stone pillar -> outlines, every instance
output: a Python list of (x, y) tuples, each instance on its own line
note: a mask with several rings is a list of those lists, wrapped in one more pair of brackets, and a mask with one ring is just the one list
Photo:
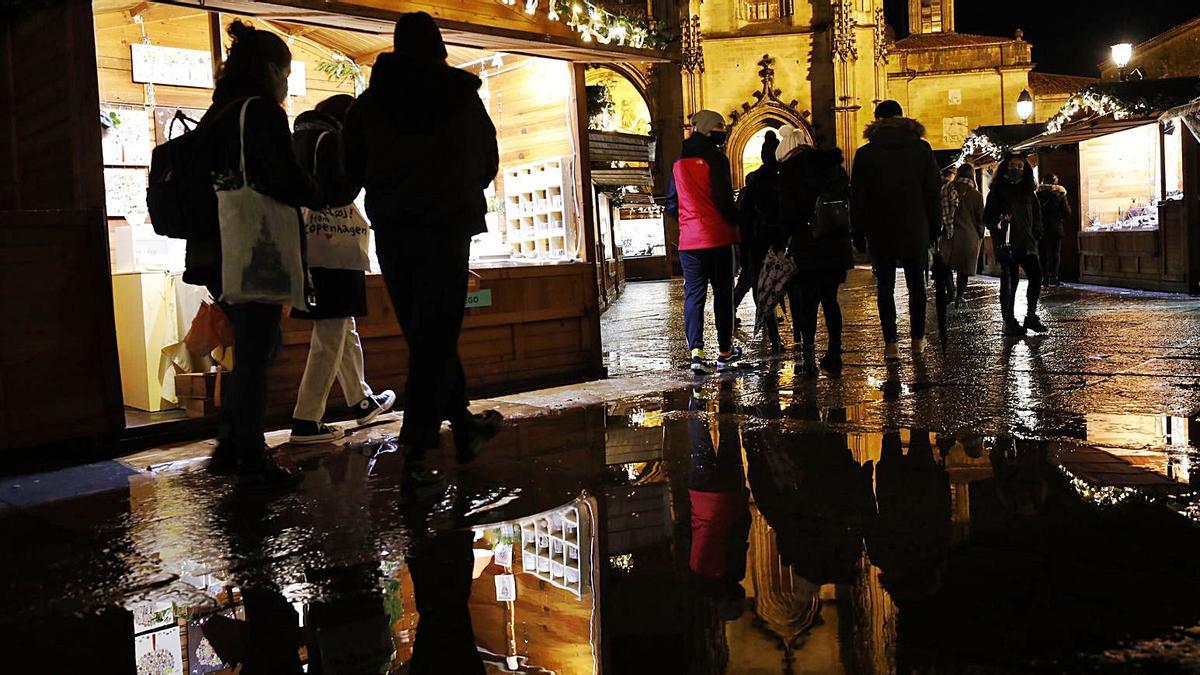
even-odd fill
[(846, 169), (850, 169), (859, 134), (858, 123), (858, 112), (861, 107), (858, 102), (856, 74), (859, 59), (857, 43), (857, 33), (858, 23), (853, 0), (831, 0), (832, 25), (831, 34), (832, 57), (834, 69), (834, 112), (836, 131), (836, 144), (845, 151)]

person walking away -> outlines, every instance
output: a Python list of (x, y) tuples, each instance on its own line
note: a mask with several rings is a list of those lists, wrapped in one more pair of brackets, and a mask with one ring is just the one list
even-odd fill
[[(983, 217), (984, 204), (982, 195), (976, 186), (973, 167), (965, 164), (958, 167), (955, 180), (944, 187), (942, 193), (942, 205), (944, 232), (939, 242), (939, 252), (948, 268), (946, 283), (948, 291), (952, 291), (956, 306), (961, 307), (965, 301), (965, 294), (970, 278), (978, 272), (978, 260), (984, 232)], [(953, 275), (957, 275), (957, 283), (953, 283)]]
[(785, 127), (779, 130), (780, 144), (777, 153), (779, 160), (779, 217), (781, 228), (790, 241), (789, 249), (797, 268), (797, 276), (789, 287), (789, 301), (792, 307), (794, 343), (802, 352), (804, 375), (816, 376), (815, 339), (818, 309), (823, 309), (829, 342), (819, 365), (834, 374), (842, 369), (842, 315), (838, 299), (838, 291), (853, 263), (850, 230), (827, 233), (814, 231), (818, 197), (844, 200), (849, 191), (849, 178), (843, 166), (843, 153), (838, 149), (820, 149), (802, 144), (804, 136), (798, 129)]
[[(281, 106), (286, 97), (292, 57), (287, 45), (274, 34), (235, 20), (227, 29), (232, 42), (216, 80), (212, 105), (198, 126), (198, 174), (209, 176), (220, 189), (241, 188), (244, 174), (255, 190), (291, 207), (320, 206), (321, 198), (317, 184), (298, 164), (293, 149), (287, 117)], [(237, 475), (251, 482), (290, 483), (296, 476), (271, 459), (264, 438), (268, 370), (280, 345), (282, 305), (251, 302), (234, 304), (221, 302), (221, 307), (233, 326), (237, 362), (228, 376), (223, 395), (217, 444), (206, 470), (217, 475)], [(215, 299), (222, 298), (221, 226), (215, 189), (209, 202), (196, 206), (204, 211), (198, 225), (187, 239), (185, 283), (206, 286)], [(300, 228), (299, 212), (295, 225)]]
[(346, 172), (351, 186), (366, 186), (366, 209), (375, 233), (377, 254), (384, 280), (409, 349), (409, 370), (404, 392), (404, 418), (400, 440), (406, 460), (406, 476), (422, 482), (439, 480), (437, 474), (425, 468), (425, 453), (437, 447), (441, 421), (450, 421), (459, 462), (470, 462), (482, 451), (483, 443), (497, 433), (504, 419), (495, 410), (476, 415), (469, 412), (465, 376), (457, 348), (465, 312), (471, 237), (486, 230), (484, 192), (499, 170), (496, 131), (478, 94), (481, 79), (446, 64), (447, 52), (439, 30), (428, 13), (402, 13), (395, 26), (394, 52), (378, 56), (368, 88), (349, 111), (344, 130)]
[[(353, 269), (311, 264), (309, 268), (316, 305), (308, 309), (293, 308), (292, 317), (313, 321), (309, 352), (294, 411), (290, 441), (295, 444), (308, 444), (332, 441), (342, 437), (344, 431), (322, 423), (333, 381), (338, 381), (348, 407), (359, 425), (369, 424), (381, 414), (390, 411), (396, 401), (396, 394), (389, 389), (375, 395), (365, 380), (363, 351), (355, 319), (367, 314), (365, 268), (362, 260)], [(352, 96), (342, 94), (330, 97), (296, 118), (293, 138), (298, 159), (305, 170), (316, 177), (323, 196), (323, 207), (345, 212), (362, 226), (366, 225), (353, 202), (359, 191), (346, 180), (343, 162), (341, 131), (347, 113), (354, 100)], [(307, 231), (310, 264), (315, 258), (314, 248), (319, 247), (325, 234), (312, 228), (311, 221)]]
[[(761, 152), (763, 165), (746, 176), (746, 184), (738, 194), (740, 250), (742, 271), (735, 286), (734, 301), (735, 312), (748, 292), (753, 292), (757, 307), (757, 282), (768, 250), (773, 247), (781, 248), (777, 219), (779, 200), (777, 185), (778, 164), (776, 158), (776, 150), (779, 144), (778, 135), (773, 131), (768, 131), (765, 136)], [(773, 352), (778, 353), (782, 351), (776, 314), (772, 312), (767, 315), (765, 328)]]
[(673, 166), (665, 205), (667, 213), (678, 220), (680, 227), (679, 254), (684, 276), (684, 317), (686, 337), (691, 354), (691, 370), (699, 374), (706, 371), (703, 318), (709, 285), (713, 291), (713, 306), (720, 353), (716, 363), (719, 372), (731, 368), (742, 352), (733, 346), (734, 307), (733, 302), (734, 244), (738, 243), (737, 223), (739, 218), (732, 191), (729, 162), (721, 148), (726, 138), (725, 120), (720, 114), (709, 110), (700, 110), (691, 117), (692, 133), (684, 142), (680, 159)]
[[(1006, 336), (1020, 336), (1031, 330), (1038, 333), (1045, 333), (1048, 329), (1036, 313), (1040, 293), (1042, 274), (1038, 253), (1042, 232), (1041, 206), (1036, 195), (1032, 168), (1026, 159), (1020, 155), (1008, 154), (1004, 158), (991, 184), (984, 213), (984, 223), (990, 230), (1001, 271), (1000, 301)], [(1027, 312), (1024, 325), (1015, 319), (1015, 299), (1019, 282), (1019, 269), (1024, 269), (1027, 279)]]
[(1044, 232), (1040, 252), (1046, 286), (1060, 286), (1061, 247), (1065, 232), (1064, 226), (1066, 221), (1072, 214), (1066, 190), (1061, 184), (1057, 175), (1051, 173), (1045, 176), (1036, 193), (1041, 207)]
[(894, 100), (880, 102), (875, 111), (876, 121), (867, 127), (865, 137), (868, 142), (857, 150), (853, 167), (851, 207), (854, 244), (860, 251), (869, 251), (875, 272), (880, 320), (886, 345), (885, 359), (899, 359), (894, 292), (897, 267), (903, 269), (908, 290), (913, 355), (920, 356), (925, 348), (927, 299), (924, 281), (930, 244), (941, 228), (939, 193), (941, 184), (931, 146), (924, 139), (925, 129), (918, 121), (904, 117), (902, 107)]

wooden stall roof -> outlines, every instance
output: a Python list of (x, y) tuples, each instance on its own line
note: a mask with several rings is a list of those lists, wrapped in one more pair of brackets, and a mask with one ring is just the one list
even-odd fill
[[(270, 3), (251, 0), (162, 0), (167, 4), (233, 13), (319, 30), (338, 29), (364, 34), (362, 39), (346, 37), (332, 38), (343, 41), (346, 55), (366, 59), (390, 48), (394, 20), (403, 12), (426, 11), (433, 16), (442, 30), (445, 41), (449, 45), (580, 62), (665, 62), (679, 59), (677, 46), (666, 51), (582, 42), (576, 33), (564, 24), (548, 20), (541, 12), (531, 17), (521, 9), (504, 5), (494, 0), (462, 0), (453, 4), (426, 4), (419, 2), (386, 2), (382, 0), (276, 0)], [(322, 33), (314, 33), (313, 39), (328, 37)]]
[(1013, 147), (1014, 151), (1023, 152), (1043, 148), (1070, 145), (1157, 122), (1157, 116), (1151, 117), (1139, 117), (1119, 120), (1111, 118), (1100, 120), (1092, 120), (1085, 123), (1067, 126), (1057, 132), (1051, 133), (1043, 133)]

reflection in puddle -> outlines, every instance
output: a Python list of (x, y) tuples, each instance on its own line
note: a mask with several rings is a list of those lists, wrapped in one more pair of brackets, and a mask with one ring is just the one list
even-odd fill
[[(30, 543), (26, 552), (0, 552), (12, 588), (3, 607), (5, 635), (45, 648), (60, 629), (94, 637), (87, 671), (220, 673), (241, 662), (245, 673), (523, 672), (559, 674), (773, 672), (855, 673), (1074, 670), (1110, 666), (1104, 651), (1151, 641), (1200, 620), (1197, 537), (1191, 487), (1192, 419), (1167, 417), (1055, 416), (1079, 443), (916, 428), (871, 429), (870, 405), (827, 408), (786, 366), (675, 391), (519, 421), (497, 437), (477, 466), (451, 470), (449, 483), (430, 495), (410, 494), (399, 481), (401, 461), (391, 440), (310, 451), (298, 458), (305, 480), (294, 494), (270, 494), (231, 487), (197, 472), (127, 475), (122, 486), (71, 500), (32, 498), (24, 511), (0, 514), (0, 536)], [(1124, 593), (1150, 579), (1171, 593)]]

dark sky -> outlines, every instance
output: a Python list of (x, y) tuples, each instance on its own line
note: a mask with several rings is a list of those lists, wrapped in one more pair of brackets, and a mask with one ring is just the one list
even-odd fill
[[(956, 30), (960, 32), (1011, 37), (1017, 28), (1025, 29), (1025, 39), (1034, 45), (1033, 58), (1040, 71), (1091, 76), (1098, 76), (1097, 65), (1108, 57), (1108, 46), (1117, 42), (1127, 41), (1136, 44), (1188, 19), (1200, 15), (1200, 1), (1189, 0), (957, 0)], [(907, 35), (907, 0), (885, 0), (889, 23), (896, 28), (898, 38)]]

